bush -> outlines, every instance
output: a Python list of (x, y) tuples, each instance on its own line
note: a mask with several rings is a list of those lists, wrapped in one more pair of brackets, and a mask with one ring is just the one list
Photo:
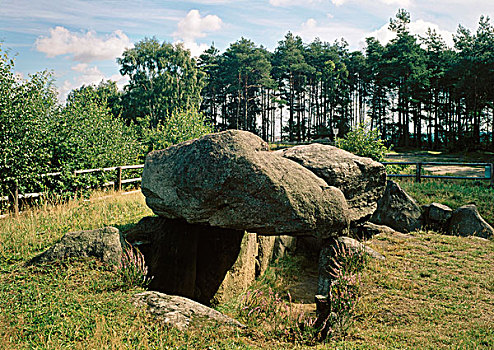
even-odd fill
[(385, 155), (388, 150), (380, 136), (378, 129), (371, 129), (361, 123), (358, 127), (347, 133), (344, 139), (338, 138), (336, 142), (337, 147), (341, 148), (347, 151), (363, 157), (368, 157), (380, 162), (384, 160)]
[(137, 141), (137, 137), (133, 129), (125, 126), (123, 122), (112, 117), (108, 109), (98, 96), (94, 89), (84, 88), (72, 92), (60, 114), (55, 117), (51, 125), (54, 134), (52, 156), (52, 168), (73, 170), (115, 166), (132, 164), (138, 161), (142, 146)]
[(163, 122), (160, 122), (157, 127), (151, 127), (151, 120), (148, 118), (139, 121), (138, 129), (140, 129), (142, 140), (145, 146), (147, 152), (159, 149), (163, 149), (175, 144), (192, 139), (197, 138), (209, 133), (213, 132), (212, 126), (206, 122), (204, 116), (195, 109), (189, 109), (184, 111), (174, 112)]
[[(73, 188), (88, 187), (73, 183), (72, 170), (115, 166), (135, 163), (138, 159), (142, 149), (136, 138), (134, 130), (125, 126), (120, 120), (112, 119), (106, 106), (97, 95), (94, 89), (82, 88), (73, 92), (69, 97), (65, 106), (59, 105), (50, 74), (43, 72), (31, 75), (26, 79), (22, 79), (14, 74), (14, 61), (10, 59), (7, 54), (2, 52), (0, 47), (0, 186), (0, 196), (6, 196), (17, 183), (20, 193), (47, 191), (65, 192), (65, 195), (73, 194)], [(63, 172), (62, 176), (55, 178), (43, 178), (39, 175), (49, 172)], [(103, 177), (99, 174), (98, 179)]]
[(52, 119), (59, 111), (56, 101), (56, 93), (50, 81), (50, 75), (45, 72), (30, 75), (28, 80), (21, 79), (14, 74), (14, 61), (9, 59), (6, 53), (2, 53), (0, 45), (0, 171), (2, 183), (0, 183), (0, 193), (7, 194), (9, 189), (13, 187), (14, 183), (18, 183), (21, 191), (26, 190), (26, 184), (37, 178), (37, 174), (49, 170), (51, 155), (49, 150), (52, 137), (52, 131), (49, 126)]

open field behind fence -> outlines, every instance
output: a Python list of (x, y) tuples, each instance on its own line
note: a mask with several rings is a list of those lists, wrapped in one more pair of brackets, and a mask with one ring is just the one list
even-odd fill
[[(107, 181), (100, 183), (93, 187), (93, 189), (99, 188), (103, 188), (112, 186), (115, 191), (121, 191), (124, 184), (130, 184), (139, 182), (143, 179), (141, 177), (137, 177), (126, 179), (123, 178), (123, 174), (124, 170), (141, 169), (145, 166), (142, 164), (138, 165), (128, 165), (113, 167), (90, 169), (77, 170), (72, 173), (76, 177), (83, 174), (99, 173), (114, 172), (114, 181)], [(12, 211), (17, 215), (19, 212), (20, 200), (24, 200), (37, 198), (45, 196), (50, 193), (48, 191), (25, 193), (20, 193), (19, 188), (19, 184), (15, 183), (9, 191), (9, 195), (4, 196), (0, 196), (0, 202), (10, 202), (12, 205)], [(40, 178), (56, 178), (62, 176), (62, 172), (54, 172), (39, 175)]]
[[(494, 186), (494, 164), (488, 163), (469, 163), (447, 162), (383, 162), (384, 165), (412, 166), (416, 169), (414, 174), (402, 174), (388, 173), (388, 177), (403, 177), (414, 178), (416, 182), (421, 182), (421, 180), (426, 178), (437, 179), (475, 180), (483, 180), (488, 181)], [(458, 168), (468, 168), (468, 173), (464, 175), (456, 175), (458, 171)]]

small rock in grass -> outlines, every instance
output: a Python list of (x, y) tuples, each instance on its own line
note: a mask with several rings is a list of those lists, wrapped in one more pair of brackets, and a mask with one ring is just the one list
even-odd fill
[(32, 264), (49, 262), (60, 261), (70, 258), (75, 258), (94, 257), (105, 263), (112, 265), (118, 265), (120, 261), (122, 253), (122, 246), (120, 233), (118, 229), (113, 227), (106, 227), (100, 229), (92, 230), (71, 232), (64, 235), (60, 241), (42, 253), (30, 260), (28, 264)]
[(184, 330), (195, 323), (195, 321), (213, 321), (217, 323), (244, 328), (244, 325), (232, 318), (204, 305), (184, 297), (176, 296), (153, 291), (149, 291), (137, 294), (133, 298), (134, 305), (141, 307), (146, 307), (148, 312), (150, 312), (157, 320), (180, 330)]
[(449, 225), (449, 221), (451, 218), (453, 210), (447, 206), (439, 203), (431, 203), (431, 204), (423, 206), (424, 214), (424, 223), (426, 227), (430, 229), (438, 232), (442, 232), (446, 231)]

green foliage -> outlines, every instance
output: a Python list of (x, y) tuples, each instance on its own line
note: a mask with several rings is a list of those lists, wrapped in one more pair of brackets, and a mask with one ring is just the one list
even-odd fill
[(52, 125), (54, 137), (52, 167), (72, 170), (114, 166), (135, 163), (140, 155), (140, 147), (133, 129), (127, 127), (120, 121), (112, 118), (106, 106), (100, 99), (95, 91), (91, 87), (71, 92), (65, 105), (60, 114)]
[(116, 60), (121, 65), (120, 73), (124, 76), (128, 76), (130, 80), (122, 97), (124, 108), (122, 117), (130, 121), (136, 121), (140, 118), (148, 117), (152, 127), (156, 127), (160, 122), (164, 122), (172, 114), (178, 111), (193, 108), (198, 109), (201, 101), (200, 93), (203, 86), (204, 73), (197, 68), (195, 59), (191, 58), (190, 52), (180, 44), (175, 45), (165, 42), (161, 44), (154, 38), (146, 38), (136, 43), (134, 48), (125, 50), (121, 58)]
[(213, 132), (212, 126), (205, 120), (204, 116), (195, 109), (191, 109), (183, 111), (175, 111), (168, 117), (166, 121), (158, 123), (157, 127), (152, 127), (149, 118), (141, 119), (138, 125), (146, 152), (159, 149), (163, 149), (175, 144), (192, 139), (197, 138), (209, 133)]
[(378, 161), (383, 161), (385, 154), (388, 150), (380, 136), (379, 129), (370, 129), (362, 124), (349, 132), (348, 132), (344, 139), (338, 138), (336, 142), (337, 147), (341, 148), (347, 151), (363, 157), (368, 157)]
[(53, 116), (58, 114), (58, 107), (56, 101), (56, 95), (50, 80), (50, 75), (45, 72), (34, 74), (25, 81), (14, 74), (14, 62), (8, 58), (7, 54), (1, 51), (0, 46), (0, 150), (0, 170), (2, 181), (0, 185), (0, 193), (6, 193), (8, 187), (11, 187), (16, 181), (20, 186), (37, 178), (37, 174), (50, 168), (51, 155), (49, 149), (53, 135), (49, 127)]
[[(47, 191), (63, 192), (65, 196), (73, 195), (76, 188), (83, 189), (96, 181), (100, 184), (105, 180), (103, 176), (83, 176), (90, 181), (80, 185), (74, 182), (72, 170), (123, 165), (136, 162), (142, 148), (136, 140), (135, 132), (120, 121), (111, 117), (105, 103), (106, 97), (99, 95), (93, 87), (83, 87), (74, 91), (69, 95), (66, 105), (62, 107), (58, 103), (49, 73), (44, 72), (31, 75), (26, 79), (22, 79), (14, 74), (14, 63), (0, 48), (0, 150), (0, 171), (1, 175), (0, 195), (7, 195), (17, 182), (20, 193)], [(51, 182), (39, 175), (52, 172), (62, 172), (62, 176)]]

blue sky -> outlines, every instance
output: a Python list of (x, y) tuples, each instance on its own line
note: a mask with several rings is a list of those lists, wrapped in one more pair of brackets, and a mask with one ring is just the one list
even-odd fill
[(4, 50), (8, 49), (16, 61), (16, 71), (22, 76), (42, 70), (52, 71), (62, 99), (72, 89), (85, 84), (97, 83), (104, 79), (116, 80), (121, 87), (126, 81), (119, 75), (116, 60), (124, 50), (145, 37), (155, 37), (161, 41), (182, 42), (196, 55), (213, 43), (222, 50), (243, 36), (272, 50), (288, 31), (299, 34), (307, 43), (317, 37), (330, 42), (343, 37), (349, 42), (351, 49), (362, 49), (365, 37), (375, 36), (384, 43), (392, 37), (386, 26), (399, 8), (406, 8), (412, 15), (411, 31), (418, 34), (424, 33), (429, 26), (440, 32), (448, 43), (452, 45), (452, 35), (460, 24), (475, 31), (480, 15), (494, 16), (494, 0), (488, 0), (371, 0), (192, 0), (188, 1), (124, 0), (0, 0), (0, 41)]

